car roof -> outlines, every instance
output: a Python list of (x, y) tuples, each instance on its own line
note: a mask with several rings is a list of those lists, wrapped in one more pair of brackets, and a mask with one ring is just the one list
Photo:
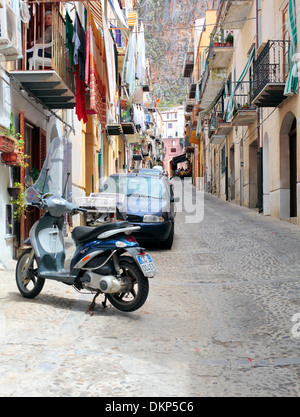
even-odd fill
[(137, 174), (144, 174), (153, 175), (157, 176), (162, 174), (159, 170), (149, 169), (143, 168), (141, 169), (134, 169), (132, 172), (132, 173)]
[(150, 177), (154, 178), (158, 180), (164, 181), (164, 182), (169, 184), (169, 181), (167, 177), (161, 173), (159, 175), (155, 174), (151, 175), (152, 174), (142, 173), (138, 172), (140, 173), (115, 173), (110, 175), (109, 177), (114, 177), (112, 178), (121, 177), (126, 177), (131, 178), (135, 177), (146, 178), (150, 178)]

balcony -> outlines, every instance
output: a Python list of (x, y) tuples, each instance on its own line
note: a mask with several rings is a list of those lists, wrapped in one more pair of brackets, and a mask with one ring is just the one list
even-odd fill
[(212, 55), (210, 59), (210, 65), (211, 69), (226, 68), (228, 67), (233, 54), (233, 49), (234, 51), (233, 45), (229, 46), (221, 44), (220, 46), (212, 46)]
[(227, 74), (225, 69), (211, 70), (207, 67), (202, 79), (200, 87), (200, 95), (199, 106), (201, 109), (205, 109), (210, 106), (225, 83), (226, 82)]
[(285, 84), (289, 71), (288, 57), (289, 41), (275, 40), (269, 40), (266, 45), (254, 63), (253, 69), (254, 75), (254, 84), (253, 103), (259, 107), (276, 107), (283, 102), (286, 97), (284, 95)]
[[(27, 92), (34, 96), (44, 105), (50, 109), (72, 109), (76, 106), (75, 95), (75, 84), (74, 75), (68, 64), (68, 60), (69, 52), (65, 44), (65, 22), (57, 7), (52, 3), (52, 42), (46, 45), (45, 36), (42, 32), (41, 35), (42, 43), (36, 44), (36, 27), (40, 27), (40, 18), (45, 16), (45, 3), (43, 3), (31, 18), (28, 38), (23, 41), (23, 55), (25, 58), (23, 61), (23, 70), (14, 70), (9, 72), (23, 87)], [(30, 46), (32, 40), (39, 48), (41, 58), (37, 53), (35, 58), (34, 51), (31, 51), (31, 59), (25, 45)], [(49, 52), (50, 57), (43, 57), (44, 50)], [(30, 33), (35, 33), (32, 39)]]
[(209, 65), (212, 70), (217, 69), (227, 68), (228, 67), (232, 57), (234, 49), (233, 46), (233, 36), (231, 32), (227, 33), (223, 30), (217, 30), (214, 34), (213, 38), (211, 42), (209, 54)]
[(193, 109), (194, 105), (194, 101), (193, 99), (190, 99), (186, 100), (186, 103), (185, 110), (187, 113), (191, 113)]
[(209, 122), (209, 126), (208, 135), (210, 139), (210, 144), (220, 144), (224, 140), (225, 136), (231, 132), (232, 128), (231, 123), (226, 122), (226, 113), (225, 104), (227, 101), (227, 96), (222, 96), (222, 97), (215, 107), (214, 112), (211, 117)]
[(233, 104), (234, 108), (233, 117), (231, 121), (231, 126), (248, 126), (253, 123), (257, 120), (257, 111), (252, 101), (252, 81), (242, 81), (236, 89), (233, 99)]
[(223, 28), (224, 29), (228, 29), (233, 30), (242, 28), (247, 18), (251, 8), (253, 4), (253, 0), (221, 0), (220, 5), (221, 3), (220, 9), (219, 7), (220, 22)]
[(185, 78), (189, 78), (191, 75), (193, 71), (194, 67), (194, 52), (187, 52), (185, 55), (183, 67), (183, 77)]

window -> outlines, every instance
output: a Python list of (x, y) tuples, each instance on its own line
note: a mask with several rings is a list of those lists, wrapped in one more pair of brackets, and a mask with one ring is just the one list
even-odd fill
[(174, 139), (172, 142), (172, 147), (176, 147), (176, 141)]
[(171, 148), (171, 153), (176, 153), (176, 148)]
[(173, 123), (168, 123), (168, 129), (172, 129), (173, 127)]
[(6, 207), (6, 235), (12, 235), (13, 233), (13, 208), (12, 204), (7, 204)]

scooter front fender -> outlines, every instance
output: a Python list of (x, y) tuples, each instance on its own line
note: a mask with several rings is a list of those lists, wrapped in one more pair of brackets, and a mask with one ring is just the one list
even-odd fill
[(24, 250), (28, 249), (32, 247), (31, 242), (29, 236), (23, 243), (21, 250), (23, 251)]

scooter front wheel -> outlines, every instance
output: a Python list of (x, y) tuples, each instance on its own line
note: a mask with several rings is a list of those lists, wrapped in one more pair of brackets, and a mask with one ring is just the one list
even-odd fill
[(127, 288), (126, 292), (115, 294), (108, 294), (108, 298), (110, 302), (113, 306), (119, 310), (126, 312), (131, 312), (136, 310), (140, 308), (145, 302), (148, 296), (149, 286), (148, 279), (143, 275), (141, 271), (135, 263), (129, 262), (124, 260), (120, 260), (120, 267), (122, 270), (122, 280), (127, 282)]
[[(45, 280), (37, 275), (37, 269), (38, 271), (36, 259), (31, 260), (30, 253), (31, 255), (31, 249), (26, 249), (20, 256), (17, 263), (16, 270), (16, 280), (17, 286), (21, 294), (26, 298), (34, 298), (40, 293), (44, 286)], [(28, 274), (29, 275), (25, 276), (25, 269), (28, 265)], [(31, 265), (27, 264), (31, 261)]]

